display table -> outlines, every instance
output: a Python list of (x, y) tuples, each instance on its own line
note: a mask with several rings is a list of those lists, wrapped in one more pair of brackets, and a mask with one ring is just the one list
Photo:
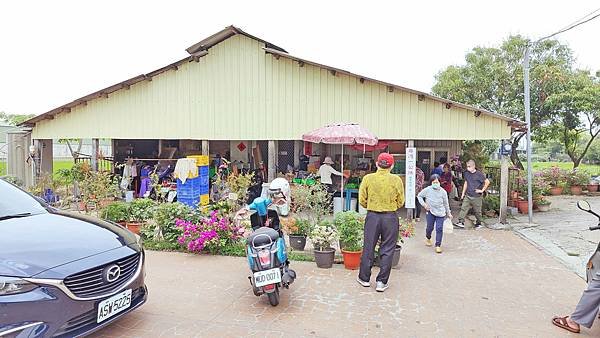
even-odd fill
[(351, 201), (352, 193), (358, 193), (359, 191), (359, 189), (344, 189), (345, 193), (345, 202), (344, 211), (346, 211), (350, 210), (351, 206)]

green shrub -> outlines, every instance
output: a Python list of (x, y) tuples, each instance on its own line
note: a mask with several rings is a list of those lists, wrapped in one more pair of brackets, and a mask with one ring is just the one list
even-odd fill
[(364, 237), (364, 219), (361, 215), (354, 211), (346, 211), (335, 214), (334, 223), (340, 238), (342, 249), (349, 251), (358, 251), (362, 250)]
[(101, 218), (114, 222), (121, 222), (129, 220), (130, 205), (124, 202), (116, 202), (109, 205), (104, 209), (102, 210), (101, 214)]
[(181, 203), (164, 203), (157, 206), (154, 210), (151, 222), (144, 226), (141, 231), (143, 238), (148, 239), (152, 238), (163, 239), (170, 243), (176, 244), (178, 238), (181, 234), (181, 228), (176, 227), (176, 220), (179, 219), (193, 221), (197, 221), (199, 218), (198, 212), (191, 208)]
[(483, 210), (486, 211), (492, 211), (499, 212), (500, 208), (500, 200), (499, 196), (491, 195), (489, 195), (483, 199)]
[(144, 198), (140, 198), (131, 202), (130, 206), (129, 221), (134, 222), (145, 222), (149, 220), (154, 216), (154, 212), (156, 208), (156, 204), (153, 200)]

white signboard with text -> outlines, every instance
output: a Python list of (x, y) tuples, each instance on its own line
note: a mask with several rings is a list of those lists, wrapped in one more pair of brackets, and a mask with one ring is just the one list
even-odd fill
[(405, 191), (405, 208), (410, 209), (415, 208), (415, 200), (416, 196), (415, 194), (416, 172), (416, 148), (410, 148), (406, 147), (406, 161), (405, 184), (406, 182)]

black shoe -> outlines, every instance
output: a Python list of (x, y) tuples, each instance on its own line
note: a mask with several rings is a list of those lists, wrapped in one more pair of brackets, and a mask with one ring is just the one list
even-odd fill
[(456, 229), (465, 229), (465, 226), (464, 222), (460, 221), (458, 222), (454, 224), (453, 224)]
[(479, 223), (475, 223), (473, 227), (474, 229), (478, 229), (481, 228), (482, 224), (478, 222)]

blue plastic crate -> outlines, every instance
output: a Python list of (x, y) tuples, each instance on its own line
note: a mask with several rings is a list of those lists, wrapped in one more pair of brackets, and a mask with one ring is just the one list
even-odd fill
[(181, 198), (179, 195), (177, 198), (177, 201), (181, 203), (191, 207), (195, 209), (196, 208), (197, 208), (200, 202), (200, 198)]
[(198, 172), (199, 176), (209, 176), (209, 166), (202, 166), (198, 167)]
[(210, 194), (209, 193), (209, 187), (207, 186), (203, 186), (205, 187), (201, 187), (200, 190), (200, 195)]
[(203, 176), (199, 176), (199, 182), (200, 186), (208, 186), (209, 184), (209, 176), (207, 175)]

